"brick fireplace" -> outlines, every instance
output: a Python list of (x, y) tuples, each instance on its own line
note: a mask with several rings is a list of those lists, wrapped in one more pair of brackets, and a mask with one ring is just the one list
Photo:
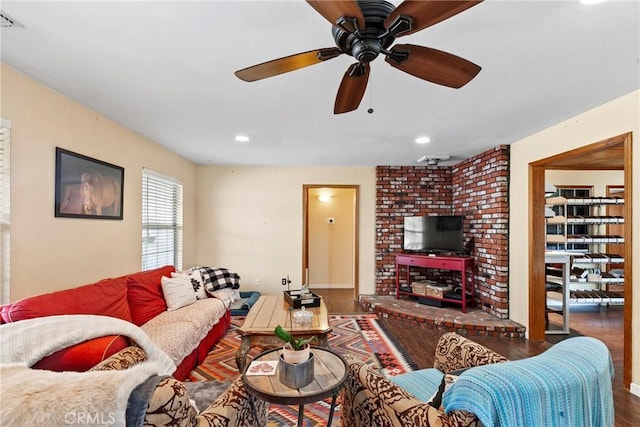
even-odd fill
[(376, 295), (395, 295), (395, 253), (402, 252), (403, 234), (403, 218), (407, 216), (430, 215), (465, 215), (464, 229), (465, 240), (475, 261), (476, 305), (499, 318), (508, 318), (508, 204), (509, 146), (499, 146), (453, 166), (377, 166), (376, 171)]

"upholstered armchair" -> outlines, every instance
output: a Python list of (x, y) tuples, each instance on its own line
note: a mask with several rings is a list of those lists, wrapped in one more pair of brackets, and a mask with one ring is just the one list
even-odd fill
[(608, 426), (614, 424), (614, 412), (612, 382), (614, 372), (610, 353), (604, 343), (592, 337), (576, 337), (565, 339), (537, 356), (511, 361), (479, 344), (454, 333), (446, 333), (437, 342), (434, 367), (387, 378), (355, 359), (349, 359), (349, 376), (343, 392), (341, 420), (343, 426), (465, 426), (496, 425), (515, 426), (588, 425)]
[(480, 425), (476, 416), (465, 411), (452, 411), (450, 415), (426, 402), (437, 389), (443, 377), (443, 373), (485, 364), (504, 362), (508, 359), (456, 333), (445, 333), (438, 341), (435, 355), (434, 368), (411, 372), (395, 378), (401, 385), (375, 371), (363, 363), (353, 358), (347, 357), (349, 368), (349, 376), (345, 387), (342, 392), (341, 425), (345, 427), (366, 427), (374, 425), (394, 426), (403, 427), (409, 425), (421, 426)]
[[(130, 404), (127, 410), (127, 425), (162, 426), (169, 425), (183, 427), (192, 426), (196, 427), (233, 426), (239, 427), (248, 426), (267, 426), (268, 408), (267, 403), (259, 400), (248, 394), (243, 385), (241, 376), (236, 379), (223, 394), (213, 401), (209, 407), (198, 413), (190, 403), (188, 392), (183, 383), (170, 376), (164, 377), (153, 377), (136, 388), (129, 399)], [(140, 347), (132, 346), (124, 349), (95, 366), (92, 370), (122, 370), (146, 360), (146, 355)], [(138, 406), (134, 400), (144, 403)]]

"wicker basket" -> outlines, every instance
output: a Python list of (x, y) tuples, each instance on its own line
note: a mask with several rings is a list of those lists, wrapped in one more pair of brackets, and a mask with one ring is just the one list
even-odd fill
[(413, 282), (411, 283), (412, 293), (421, 295), (425, 295), (427, 285), (425, 283), (417, 282)]
[(439, 298), (443, 298), (445, 293), (446, 293), (452, 290), (452, 286), (448, 285), (449, 286), (443, 286), (427, 285), (425, 291), (425, 295)]

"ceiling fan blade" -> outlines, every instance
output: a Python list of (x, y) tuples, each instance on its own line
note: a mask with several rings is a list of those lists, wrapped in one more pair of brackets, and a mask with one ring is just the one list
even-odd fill
[[(384, 26), (396, 37), (403, 36), (414, 33), (428, 27), (447, 19), (465, 10), (482, 2), (484, 0), (451, 1), (447, 0), (441, 1), (437, 0), (431, 1), (426, 1), (404, 0), (389, 16), (385, 21)], [(402, 15), (406, 15), (412, 17), (412, 23), (410, 29), (394, 21)]]
[(368, 63), (353, 63), (347, 70), (341, 82), (334, 105), (334, 114), (339, 114), (348, 112), (357, 109), (364, 95), (369, 77), (370, 67)]
[[(348, 32), (353, 32), (357, 29), (365, 29), (365, 20), (359, 5), (356, 0), (342, 0), (338, 1), (320, 0), (307, 0), (307, 3), (311, 6), (334, 26), (339, 27)], [(350, 19), (343, 19), (345, 18), (352, 18)]]
[(467, 60), (449, 53), (435, 49), (409, 44), (400, 44), (394, 46), (384, 60), (395, 68), (419, 78), (425, 80), (438, 84), (454, 88), (459, 88), (463, 86), (473, 79), (480, 71), (481, 67)]
[(313, 50), (273, 60), (239, 70), (234, 73), (239, 79), (250, 82), (274, 76), (306, 67), (337, 57), (343, 52), (336, 47)]

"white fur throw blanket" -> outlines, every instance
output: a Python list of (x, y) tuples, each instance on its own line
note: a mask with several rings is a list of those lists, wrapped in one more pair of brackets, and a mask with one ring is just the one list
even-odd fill
[[(0, 425), (6, 426), (67, 425), (81, 426), (94, 425), (106, 425), (125, 426), (127, 403), (132, 390), (152, 375), (170, 375), (176, 367), (169, 357), (153, 343), (141, 329), (132, 323), (111, 317), (91, 315), (66, 315), (45, 317), (11, 323), (0, 326), (0, 372), (2, 408), (0, 418)], [(46, 356), (77, 343), (107, 335), (122, 335), (133, 339), (147, 354), (149, 359), (123, 371), (55, 372), (29, 368), (35, 363)]]

